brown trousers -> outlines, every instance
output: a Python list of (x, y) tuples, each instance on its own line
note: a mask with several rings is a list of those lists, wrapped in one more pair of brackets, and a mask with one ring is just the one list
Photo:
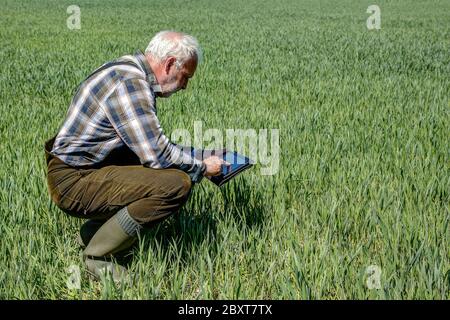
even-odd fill
[(72, 216), (89, 219), (107, 219), (126, 206), (130, 215), (138, 222), (148, 227), (163, 220), (175, 212), (187, 201), (191, 188), (191, 179), (185, 172), (175, 169), (154, 169), (145, 167), (141, 165), (138, 158), (127, 148), (114, 152), (103, 162), (93, 167), (86, 168), (69, 166), (50, 153), (54, 142), (54, 138), (46, 142), (45, 147), (47, 165), (48, 169), (47, 176), (48, 189), (52, 200), (63, 211)]

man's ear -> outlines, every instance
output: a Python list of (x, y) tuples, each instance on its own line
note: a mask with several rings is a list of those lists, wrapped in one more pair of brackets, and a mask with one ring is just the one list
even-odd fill
[(169, 74), (170, 70), (171, 67), (175, 65), (176, 59), (175, 57), (169, 57), (166, 61), (164, 66), (164, 70), (166, 74)]

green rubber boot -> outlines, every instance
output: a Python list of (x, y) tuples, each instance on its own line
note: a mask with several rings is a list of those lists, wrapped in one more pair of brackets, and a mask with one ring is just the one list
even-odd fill
[(80, 246), (84, 249), (88, 244), (92, 238), (99, 229), (106, 221), (107, 220), (92, 220), (90, 219), (83, 223), (78, 234), (77, 241)]
[(119, 211), (99, 228), (86, 247), (83, 254), (88, 271), (94, 278), (98, 279), (109, 274), (115, 282), (122, 282), (125, 280), (131, 280), (127, 269), (114, 259), (114, 255), (131, 247), (136, 240), (138, 233), (143, 227), (129, 215), (126, 207)]

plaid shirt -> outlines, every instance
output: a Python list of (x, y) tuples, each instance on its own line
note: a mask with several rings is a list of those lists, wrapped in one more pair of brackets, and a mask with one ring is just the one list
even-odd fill
[(195, 158), (196, 150), (192, 148), (185, 148), (172, 143), (164, 134), (157, 116), (155, 93), (161, 90), (143, 53), (139, 52), (137, 54), (124, 56), (114, 61), (126, 63), (111, 66), (103, 65), (103, 69), (98, 69), (80, 85), (70, 105), (66, 119), (57, 136), (51, 153), (66, 163), (74, 167), (93, 165), (103, 160), (113, 150), (121, 147), (125, 144), (137, 155), (144, 166), (155, 168), (175, 167), (189, 173), (197, 172), (202, 165), (201, 160)]

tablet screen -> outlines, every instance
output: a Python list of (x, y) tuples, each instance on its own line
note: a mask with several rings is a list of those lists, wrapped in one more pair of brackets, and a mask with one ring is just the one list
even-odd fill
[(223, 150), (219, 153), (214, 153), (218, 156), (226, 161), (231, 164), (228, 166), (222, 164), (222, 171), (220, 175), (216, 176), (208, 177), (211, 181), (220, 187), (221, 186), (235, 177), (236, 175), (249, 168), (253, 165), (253, 161), (246, 157), (235, 152), (229, 151), (223, 151)]
[(232, 165), (228, 166), (222, 166), (222, 175), (226, 175), (231, 172), (236, 170), (241, 166), (249, 163), (249, 159), (246, 157), (235, 152), (226, 152), (224, 155), (223, 159)]

